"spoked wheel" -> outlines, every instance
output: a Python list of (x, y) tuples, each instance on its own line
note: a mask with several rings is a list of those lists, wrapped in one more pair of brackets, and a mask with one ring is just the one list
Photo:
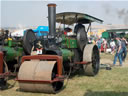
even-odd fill
[(88, 44), (90, 45), (86, 45), (84, 49), (83, 56), (83, 61), (90, 62), (87, 64), (83, 65), (84, 70), (85, 74), (91, 76), (95, 76), (99, 71), (100, 58), (98, 48), (96, 45)]
[(100, 59), (99, 61), (100, 57), (99, 56), (99, 52), (94, 46), (92, 56), (92, 66), (94, 70), (93, 70), (95, 74), (97, 74), (99, 70), (99, 66), (100, 62), (99, 63)]

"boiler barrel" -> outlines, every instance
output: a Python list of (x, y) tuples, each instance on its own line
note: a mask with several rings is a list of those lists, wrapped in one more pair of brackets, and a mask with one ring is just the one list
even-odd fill
[(61, 49), (62, 55), (63, 57), (63, 61), (67, 61), (71, 59), (73, 56), (74, 54), (75, 53), (67, 49)]

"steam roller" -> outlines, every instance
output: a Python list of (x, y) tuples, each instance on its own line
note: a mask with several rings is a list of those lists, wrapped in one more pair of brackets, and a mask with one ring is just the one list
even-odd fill
[[(31, 28), (25, 31), (26, 32), (23, 38), (23, 46), (24, 50), (27, 55), (22, 57), (22, 62), (19, 71), (17, 79), (18, 83), (19, 81), (19, 86), (22, 91), (35, 92), (52, 93), (56, 93), (60, 91), (63, 87), (64, 85), (64, 81), (66, 77), (73, 73), (81, 70), (86, 74), (84, 75), (95, 76), (99, 71), (100, 56), (99, 53), (97, 45), (89, 44), (88, 45), (87, 32), (85, 29), (84, 24), (89, 24), (88, 29), (90, 28), (91, 22), (97, 21), (98, 22), (102, 22), (102, 20), (96, 18), (86, 14), (81, 13), (69, 12), (60, 13), (56, 14), (56, 4), (48, 4), (48, 13), (49, 29), (49, 33), (46, 37), (46, 35), (38, 37), (36, 35)], [(56, 32), (56, 23), (59, 23), (69, 25), (80, 23), (83, 24), (78, 26), (74, 27), (74, 30), (73, 34), (68, 35), (68, 31), (65, 35), (65, 29), (64, 27), (62, 31)]]

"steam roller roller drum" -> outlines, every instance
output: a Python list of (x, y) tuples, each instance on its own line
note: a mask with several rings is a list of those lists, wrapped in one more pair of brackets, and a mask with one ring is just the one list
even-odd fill
[[(46, 81), (53, 80), (55, 78), (57, 69), (56, 66), (56, 61), (42, 61), (36, 60), (32, 60), (30, 61), (24, 61), (21, 66), (19, 70), (18, 77), (19, 80), (39, 80)], [(35, 92), (50, 93), (56, 93), (62, 89), (63, 85), (63, 81), (56, 81), (58, 82), (51, 83), (47, 83), (31, 82), (19, 82), (19, 86), (21, 91)]]
[(86, 75), (91, 76), (95, 76), (99, 71), (100, 60), (99, 51), (97, 46), (92, 44), (87, 44), (84, 49), (83, 54), (83, 61), (90, 62), (87, 64), (83, 65), (83, 68)]

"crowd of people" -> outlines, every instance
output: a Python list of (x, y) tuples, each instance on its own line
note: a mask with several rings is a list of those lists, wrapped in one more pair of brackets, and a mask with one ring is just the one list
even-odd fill
[(112, 39), (108, 42), (106, 42), (108, 41), (103, 38), (99, 38), (96, 40), (96, 44), (98, 47), (100, 52), (103, 51), (104, 52), (108, 52), (108, 51), (112, 54), (116, 53), (115, 54), (113, 64), (114, 67), (115, 65), (118, 57), (120, 64), (120, 66), (122, 66), (122, 62), (125, 61), (127, 54), (127, 47), (128, 43), (126, 39), (123, 37), (121, 38), (119, 37), (114, 38), (116, 39)]
[(126, 47), (128, 44), (127, 40), (123, 37), (123, 38), (116, 37), (117, 42), (116, 47), (117, 45), (116, 51), (115, 58), (114, 56), (113, 66), (115, 66), (117, 60), (117, 56), (118, 57), (120, 64), (120, 66), (122, 66), (122, 62), (125, 61), (127, 54), (127, 47)]
[(100, 52), (102, 51), (106, 52), (106, 50), (108, 46), (107, 40), (103, 38), (98, 38), (96, 41), (96, 45), (97, 45)]

